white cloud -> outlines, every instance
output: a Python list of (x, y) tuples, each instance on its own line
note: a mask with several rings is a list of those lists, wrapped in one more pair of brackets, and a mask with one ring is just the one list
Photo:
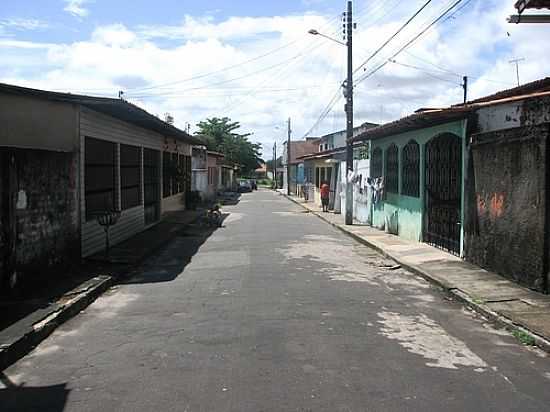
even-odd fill
[(65, 0), (66, 5), (64, 9), (64, 11), (65, 11), (71, 14), (76, 17), (81, 18), (85, 17), (89, 14), (89, 10), (83, 6), (86, 3), (88, 3), (88, 0)]
[(47, 22), (36, 19), (12, 18), (5, 19), (0, 19), (0, 28), (8, 29), (23, 30), (40, 30), (44, 29), (49, 28), (49, 24)]
[[(264, 144), (267, 154), (274, 140), (283, 141), (284, 132), (274, 129), (291, 116), (295, 138), (300, 138), (315, 122), (345, 76), (345, 49), (337, 44), (305, 33), (308, 28), (316, 28), (328, 34), (339, 35), (340, 21), (318, 14), (300, 16), (234, 17), (219, 21), (209, 17), (183, 16), (181, 25), (130, 27), (121, 23), (98, 26), (88, 40), (62, 44), (42, 44), (7, 37), (0, 41), (0, 81), (42, 88), (116, 96), (119, 90), (125, 90), (127, 98), (153, 113), (172, 112), (178, 126), (183, 127), (187, 121), (194, 125), (206, 117), (226, 115), (242, 123), (244, 131), (254, 132), (253, 139)], [(550, 57), (550, 44), (544, 40), (547, 27), (510, 25), (505, 21), (506, 12), (497, 0), (487, 0), (482, 7), (467, 10), (468, 14), (449, 21), (433, 30), (406, 53), (396, 57), (399, 62), (420, 67), (421, 71), (390, 63), (375, 75), (357, 86), (355, 97), (355, 124), (365, 121), (383, 122), (393, 120), (420, 107), (446, 105), (462, 100), (461, 75), (470, 75), (470, 99), (515, 85), (515, 68), (507, 62), (513, 57), (526, 57), (520, 68), (522, 83), (546, 76)], [(375, 25), (362, 21), (355, 37), (355, 62), (356, 66), (378, 47), (416, 9), (412, 4), (409, 9), (397, 9)], [(312, 133), (317, 135), (344, 128), (343, 98)], [(421, 19), (393, 42), (368, 67), (384, 61), (420, 28)], [(229, 67), (261, 55), (265, 56), (234, 68)], [(458, 76), (440, 70), (433, 64), (455, 72)], [(198, 74), (213, 73), (209, 76), (197, 78)]]

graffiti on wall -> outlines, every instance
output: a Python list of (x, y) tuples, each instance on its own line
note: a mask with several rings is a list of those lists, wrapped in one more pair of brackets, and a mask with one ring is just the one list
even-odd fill
[(483, 216), (488, 214), (491, 220), (495, 220), (499, 218), (504, 214), (505, 202), (505, 195), (502, 193), (492, 193), (488, 194), (480, 193), (476, 193), (478, 216)]

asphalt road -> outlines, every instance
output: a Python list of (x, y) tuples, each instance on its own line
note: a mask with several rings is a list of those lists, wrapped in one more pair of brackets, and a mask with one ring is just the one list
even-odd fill
[(491, 327), (425, 282), (357, 243), (276, 193), (263, 191), (244, 195), (238, 205), (224, 208), (228, 214), (224, 226), (206, 238), (199, 229), (192, 229), (142, 265), (131, 280), (107, 292), (85, 311), (62, 326), (35, 350), (6, 371), (0, 391), (0, 410), (75, 411), (371, 411), (550, 411), (550, 360), (542, 352), (519, 345), (513, 337)]

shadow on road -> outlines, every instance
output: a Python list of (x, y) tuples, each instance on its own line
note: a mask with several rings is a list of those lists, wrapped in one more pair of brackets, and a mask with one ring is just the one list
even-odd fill
[(5, 387), (0, 389), (0, 409), (5, 412), (12, 411), (29, 411), (60, 412), (64, 410), (70, 390), (66, 388), (66, 383), (41, 387), (27, 387), (23, 384), (19, 385), (14, 384), (4, 373), (0, 372), (0, 380)]
[(159, 253), (149, 259), (142, 265), (129, 273), (126, 280), (119, 282), (121, 284), (138, 284), (168, 282), (172, 281), (184, 272), (185, 268), (191, 261), (200, 248), (213, 233), (224, 228), (223, 223), (230, 213), (222, 213), (221, 223), (220, 227), (212, 227), (207, 225), (202, 218), (197, 222), (189, 225)]

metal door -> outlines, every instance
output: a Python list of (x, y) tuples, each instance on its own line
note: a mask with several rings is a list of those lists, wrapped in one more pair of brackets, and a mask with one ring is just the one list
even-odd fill
[(143, 165), (144, 187), (144, 210), (145, 224), (148, 225), (158, 221), (160, 217), (160, 151), (146, 148), (143, 151)]
[(425, 215), (423, 235), (424, 242), (458, 255), (460, 251), (461, 213), (461, 171), (462, 157), (460, 139), (454, 134), (444, 134), (431, 139), (426, 146), (425, 153)]

